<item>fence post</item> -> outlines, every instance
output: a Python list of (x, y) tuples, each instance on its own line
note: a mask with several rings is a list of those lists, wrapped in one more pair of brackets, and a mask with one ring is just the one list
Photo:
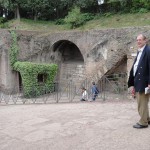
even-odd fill
[[(56, 91), (56, 103), (60, 102), (59, 101), (59, 95), (58, 97), (59, 91), (59, 84), (58, 86), (59, 83), (58, 82), (54, 84), (56, 84), (55, 93)], [(60, 90), (60, 92), (61, 92), (61, 91)]]
[(105, 96), (106, 84), (106, 78), (104, 76), (104, 97), (103, 101), (105, 101)]

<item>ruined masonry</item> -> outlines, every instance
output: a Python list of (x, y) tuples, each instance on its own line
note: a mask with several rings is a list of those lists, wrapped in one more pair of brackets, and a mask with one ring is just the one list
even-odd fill
[[(71, 81), (77, 84), (81, 84), (81, 82), (87, 78), (97, 82), (102, 76), (106, 74), (119, 73), (128, 73), (130, 69), (137, 51), (136, 44), (136, 36), (141, 33), (145, 34), (148, 37), (150, 34), (150, 27), (131, 27), (133, 28), (111, 29), (101, 30), (79, 31), (69, 31), (53, 33), (49, 33), (34, 31), (28, 31), (16, 30), (19, 47), (20, 48), (18, 60), (22, 61), (26, 61), (42, 63), (54, 63), (58, 64), (59, 68), (57, 76), (56, 81), (63, 82)], [(0, 30), (0, 91), (10, 91), (21, 86), (21, 81), (19, 73), (12, 70), (9, 63), (9, 49), (11, 45), (11, 38), (10, 31), (6, 30)]]

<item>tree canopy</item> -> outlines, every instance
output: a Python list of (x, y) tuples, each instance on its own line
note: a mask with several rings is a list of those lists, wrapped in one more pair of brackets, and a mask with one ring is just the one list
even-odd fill
[(33, 19), (35, 20), (39, 19), (40, 20), (54, 20), (62, 18), (65, 18), (69, 13), (69, 12), (77, 6), (80, 10), (81, 13), (90, 13), (94, 14), (101, 13), (101, 14), (106, 13), (115, 13), (119, 12), (124, 13), (146, 12), (150, 10), (150, 0), (104, 0), (104, 3), (100, 5), (100, 3), (98, 3), (98, 0), (48, 0), (0, 0), (0, 14), (2, 18), (3, 13), (9, 19), (15, 18), (20, 19), (20, 17)]

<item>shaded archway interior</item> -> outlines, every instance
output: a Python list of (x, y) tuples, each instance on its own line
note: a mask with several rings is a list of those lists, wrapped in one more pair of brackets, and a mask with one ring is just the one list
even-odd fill
[(69, 41), (65, 40), (63, 40), (56, 42), (53, 46), (53, 51), (57, 53), (57, 52), (61, 54), (61, 61), (62, 63), (67, 62), (78, 62), (83, 63), (84, 61), (83, 57), (78, 47), (73, 43)]
[(55, 56), (60, 60), (56, 61), (59, 62), (59, 68), (58, 75), (57, 79), (59, 79), (59, 81), (64, 81), (64, 83), (67, 83), (69, 81), (76, 83), (77, 83), (78, 80), (81, 84), (82, 79), (83, 81), (84, 73), (84, 60), (82, 55), (78, 47), (73, 43), (69, 41), (65, 40), (63, 40), (56, 42), (53, 46), (53, 50), (55, 54)]

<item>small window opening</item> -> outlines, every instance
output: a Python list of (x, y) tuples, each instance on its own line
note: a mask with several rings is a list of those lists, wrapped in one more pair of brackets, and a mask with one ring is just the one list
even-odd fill
[(37, 76), (38, 80), (39, 83), (44, 83), (46, 80), (47, 75), (43, 74), (38, 74), (38, 78)]

